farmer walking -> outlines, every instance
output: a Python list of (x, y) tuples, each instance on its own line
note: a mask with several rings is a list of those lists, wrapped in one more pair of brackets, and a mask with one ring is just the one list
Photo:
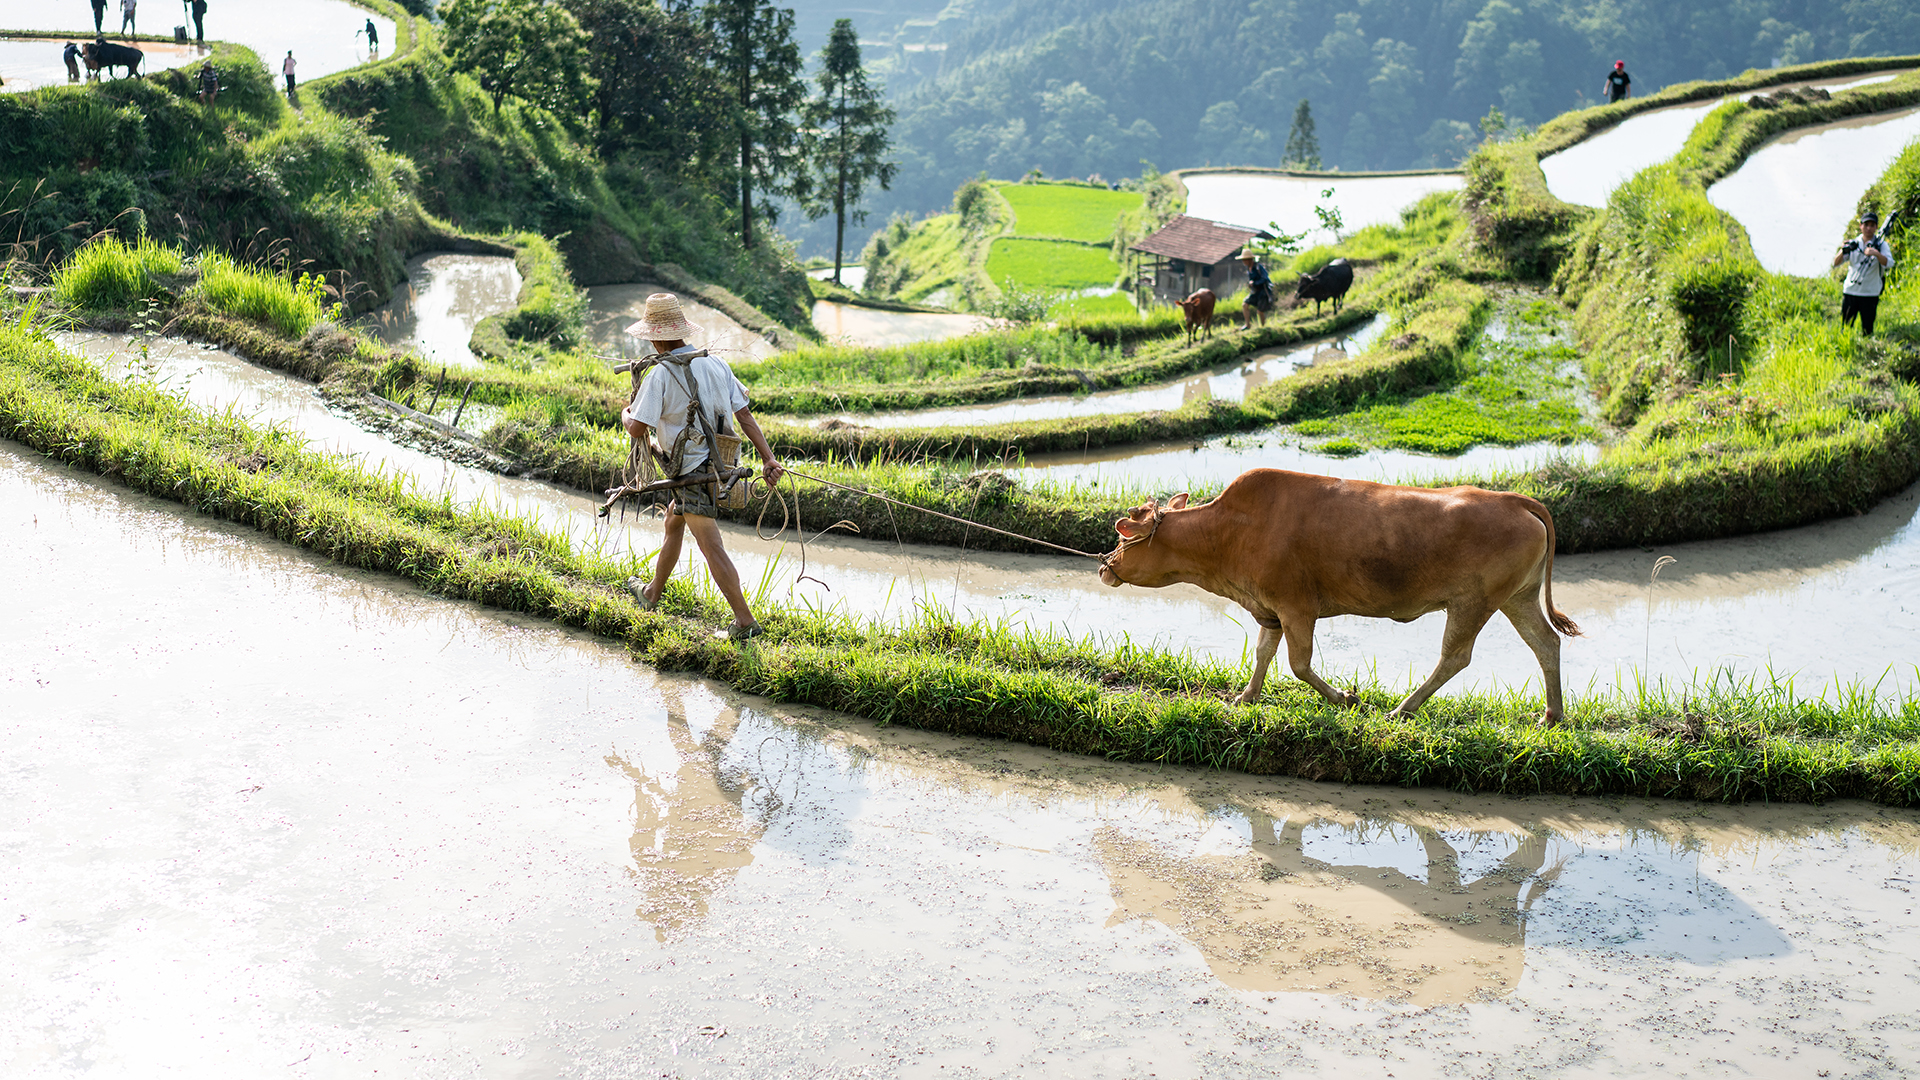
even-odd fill
[(196, 44), (204, 47), (204, 18), (207, 8), (207, 0), (192, 0), (191, 9), (192, 18), (195, 26)]
[(81, 78), (79, 61), (81, 53), (79, 47), (73, 42), (69, 41), (65, 45), (63, 57), (68, 72), (70, 84), (79, 82)]
[(103, 25), (104, 17), (107, 6), (107, 0), (92, 0), (91, 4), (94, 16), (97, 36), (104, 33)]
[(1256, 314), (1263, 327), (1275, 303), (1275, 295), (1269, 271), (1256, 257), (1252, 251), (1242, 253), (1241, 261), (1247, 272), (1249, 288), (1248, 296), (1242, 307), (1241, 314), (1243, 330), (1250, 329)]
[[(669, 292), (649, 295), (642, 319), (626, 331), (650, 342), (657, 357), (691, 356), (684, 364), (667, 358), (653, 365), (621, 419), (624, 428), (646, 453), (650, 434), (666, 453), (665, 467), (675, 479), (706, 473), (712, 450), (704, 431), (726, 432), (730, 417), (758, 451), (766, 483), (775, 485), (784, 473), (753, 416), (743, 387), (725, 363), (692, 347), (685, 340), (698, 329), (686, 320), (678, 298)], [(733, 611), (732, 624), (714, 635), (740, 641), (763, 633), (744, 596), (737, 570), (726, 552), (716, 518), (718, 509), (712, 485), (697, 484), (677, 489), (667, 511), (663, 540), (651, 583), (632, 577), (627, 584), (644, 610), (656, 607), (680, 554), (685, 532), (692, 531), (713, 580)], [(701, 425), (695, 413), (696, 405), (708, 423)]]
[(137, 36), (137, 28), (135, 24), (137, 5), (137, 0), (121, 0), (123, 19), (121, 30), (123, 37)]
[(1609, 103), (1616, 103), (1626, 100), (1630, 95), (1630, 77), (1625, 69), (1624, 61), (1616, 61), (1613, 69), (1606, 78), (1603, 93)]
[(1884, 237), (1877, 236), (1878, 218), (1873, 212), (1867, 212), (1860, 218), (1858, 239), (1849, 241), (1836, 254), (1831, 265), (1838, 266), (1845, 262), (1848, 266), (1842, 292), (1841, 323), (1846, 327), (1859, 318), (1863, 336), (1872, 337), (1877, 315), (1877, 304), (1884, 287), (1884, 271), (1894, 265), (1891, 250)]
[(380, 46), (377, 26), (372, 19), (368, 18), (365, 23), (365, 33), (369, 46), (369, 54), (377, 54)]
[(296, 63), (292, 50), (289, 50), (282, 64), (282, 70), (285, 80), (286, 92), (290, 102), (294, 100)]

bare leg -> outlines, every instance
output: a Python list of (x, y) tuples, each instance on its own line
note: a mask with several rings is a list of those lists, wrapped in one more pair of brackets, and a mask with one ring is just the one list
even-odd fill
[(724, 548), (721, 534), (715, 518), (692, 516), (685, 518), (706, 561), (710, 576), (731, 607), (735, 625), (744, 627), (755, 625), (756, 621), (743, 594), (738, 572)]
[(1502, 610), (1521, 637), (1534, 653), (1542, 669), (1546, 706), (1542, 720), (1544, 724), (1556, 724), (1563, 718), (1563, 700), (1560, 663), (1561, 641), (1540, 607), (1536, 585), (1530, 585), (1510, 599)]
[(1443, 638), (1441, 659), (1427, 681), (1398, 705), (1394, 711), (1403, 715), (1413, 715), (1432, 694), (1470, 663), (1474, 641), (1492, 612), (1488, 611), (1471, 612), (1463, 608), (1450, 608)]
[(665, 520), (664, 536), (658, 555), (653, 580), (645, 587), (643, 599), (646, 603), (657, 603), (667, 582), (676, 566), (681, 552), (686, 524), (686, 517), (677, 513), (670, 513)]
[(1256, 648), (1255, 666), (1249, 684), (1235, 700), (1239, 703), (1252, 703), (1258, 699), (1271, 661), (1276, 652), (1283, 635), (1280, 629), (1263, 627)]
[(1355, 694), (1335, 689), (1310, 668), (1315, 618), (1290, 619), (1283, 617), (1284, 631), (1288, 647), (1290, 667), (1296, 677), (1307, 683), (1332, 704), (1346, 706), (1358, 704), (1359, 700)]

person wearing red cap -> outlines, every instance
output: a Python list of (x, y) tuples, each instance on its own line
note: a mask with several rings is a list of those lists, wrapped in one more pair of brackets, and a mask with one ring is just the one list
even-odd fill
[(1607, 76), (1603, 93), (1609, 103), (1617, 103), (1630, 97), (1630, 77), (1625, 69), (1624, 61), (1616, 61), (1613, 69)]

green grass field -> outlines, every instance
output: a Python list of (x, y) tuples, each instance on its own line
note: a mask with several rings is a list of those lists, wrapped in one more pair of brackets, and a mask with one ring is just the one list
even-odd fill
[(1015, 212), (1015, 235), (1025, 237), (1050, 237), (1104, 244), (1110, 240), (1117, 216), (1140, 208), (1142, 197), (1138, 192), (1117, 191), (1073, 185), (1004, 183), (996, 186)]
[(995, 283), (1003, 287), (1010, 281), (1031, 288), (1066, 290), (1112, 286), (1122, 270), (1113, 262), (1105, 248), (1065, 242), (1003, 237), (993, 241), (986, 264), (987, 273)]
[(1091, 320), (1127, 317), (1138, 320), (1139, 314), (1129, 295), (1117, 293), (1103, 296), (1074, 296), (1056, 302), (1049, 308), (1048, 318), (1057, 320), (1066, 319)]

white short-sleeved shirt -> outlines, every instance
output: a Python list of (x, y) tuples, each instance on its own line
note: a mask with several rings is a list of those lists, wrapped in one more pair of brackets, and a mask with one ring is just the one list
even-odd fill
[(1875, 236), (1874, 246), (1889, 258), (1885, 268), (1870, 253), (1864, 243), (1848, 254), (1848, 268), (1843, 287), (1843, 294), (1858, 296), (1879, 296), (1884, 288), (1884, 269), (1890, 269), (1893, 265), (1891, 248), (1882, 237)]
[[(661, 450), (670, 453), (687, 419), (689, 397), (685, 380), (691, 375), (716, 433), (732, 433), (731, 416), (749, 405), (744, 388), (725, 363), (708, 355), (694, 358), (687, 367), (663, 361), (645, 375), (640, 392), (622, 416), (650, 426)], [(684, 448), (676, 477), (699, 467), (707, 461), (708, 449), (697, 425)], [(673, 350), (677, 354), (697, 351), (690, 345)]]

